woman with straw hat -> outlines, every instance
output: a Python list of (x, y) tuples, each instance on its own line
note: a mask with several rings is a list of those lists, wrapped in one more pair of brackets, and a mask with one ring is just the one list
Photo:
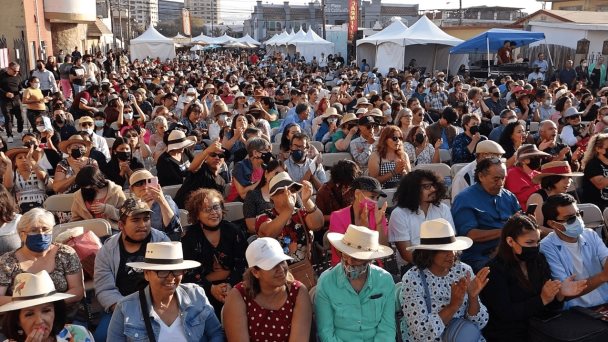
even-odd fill
[(28, 341), (89, 342), (95, 341), (90, 333), (84, 326), (66, 324), (66, 308), (64, 300), (75, 296), (71, 294), (56, 292), (52, 279), (45, 270), (34, 274), (28, 273), (21, 273), (15, 277), (15, 290), (12, 296), (12, 301), (0, 307), (0, 311), (5, 313), (2, 326), (2, 332), (9, 341)]
[(454, 229), (446, 219), (436, 219), (423, 222), (420, 228), (420, 244), (407, 248), (413, 251), (413, 267), (403, 275), (400, 297), (404, 316), (401, 326), (402, 341), (440, 341), (482, 341), (481, 330), (489, 320), (487, 309), (479, 300), (479, 294), (488, 282), (489, 267), (484, 267), (474, 276), (470, 266), (458, 261), (457, 253), (472, 246), (473, 242), (469, 237), (455, 237)]
[(350, 224), (344, 234), (336, 233), (328, 233), (328, 241), (341, 253), (341, 260), (340, 264), (323, 273), (318, 282), (314, 301), (318, 335), (321, 341), (329, 341), (335, 338), (344, 341), (384, 341), (395, 340), (395, 321), (394, 312), (395, 308), (394, 283), (392, 276), (383, 269), (372, 264), (372, 260), (388, 257), (394, 253), (391, 248), (379, 244), (379, 233), (364, 227)]
[(60, 142), (59, 146), (59, 150), (69, 156), (60, 162), (59, 162), (55, 170), (53, 188), (54, 192), (59, 193), (68, 193), (76, 191), (77, 187), (75, 183), (76, 175), (83, 166), (92, 165), (98, 166), (96, 161), (88, 157), (91, 145), (91, 142), (85, 140), (79, 135), (77, 134), (72, 136), (67, 140)]
[(130, 267), (143, 270), (144, 276), (148, 283), (147, 287), (126, 297), (118, 303), (114, 311), (108, 330), (107, 341), (139, 340), (146, 337), (150, 341), (170, 341), (174, 342), (183, 341), (224, 341), (224, 335), (220, 324), (202, 287), (195, 284), (182, 284), (181, 282), (186, 270), (199, 267), (200, 263), (195, 261), (183, 259), (182, 246), (180, 242), (159, 242), (147, 244), (144, 262), (136, 262), (126, 263)]

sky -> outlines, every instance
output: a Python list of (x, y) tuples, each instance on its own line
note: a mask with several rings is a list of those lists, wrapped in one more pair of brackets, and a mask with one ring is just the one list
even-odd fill
[[(227, 21), (233, 21), (231, 19), (236, 17), (242, 19), (248, 18), (257, 0), (220, 0), (222, 8), (222, 17)], [(504, 0), (462, 0), (462, 6), (467, 7), (480, 5), (493, 6), (502, 6), (519, 7), (524, 8), (524, 12), (531, 13), (541, 8), (542, 3), (534, 0), (510, 0), (507, 5)], [(459, 4), (459, 0), (425, 0), (421, 4), (420, 1), (404, 0), (383, 0), (383, 3), (390, 3), (411, 4), (420, 3), (419, 7), (422, 10), (428, 9), (449, 8), (458, 8)], [(290, 0), (290, 4), (306, 4), (311, 0)], [(264, 0), (263, 3), (271, 3), (282, 4), (284, 0)]]

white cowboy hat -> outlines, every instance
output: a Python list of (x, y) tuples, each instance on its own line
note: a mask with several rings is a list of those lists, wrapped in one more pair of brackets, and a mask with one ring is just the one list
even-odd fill
[(291, 189), (293, 193), (299, 191), (303, 187), (302, 184), (293, 181), (287, 172), (283, 171), (278, 173), (270, 180), (269, 185), (269, 196), (273, 196), (278, 190), (286, 188)]
[(57, 293), (54, 284), (47, 271), (44, 270), (34, 274), (30, 273), (21, 273), (16, 276), (14, 280), (12, 299), (8, 304), (0, 306), (0, 312), (6, 312), (31, 307), (42, 304), (62, 300), (73, 297), (75, 295), (63, 293)]
[(387, 246), (379, 245), (379, 233), (366, 227), (358, 226), (350, 224), (347, 229), (345, 234), (335, 233), (328, 233), (327, 237), (330, 243), (339, 251), (359, 260), (372, 260), (389, 256), (393, 254), (393, 250)]
[(127, 263), (126, 265), (133, 268), (144, 270), (152, 270), (156, 271), (167, 270), (179, 270), (195, 268), (201, 265), (199, 262), (190, 260), (183, 260), (183, 252), (181, 242), (159, 242), (155, 243), (147, 243), (144, 262), (135, 262)]
[(171, 151), (174, 150), (188, 147), (194, 145), (194, 142), (191, 140), (186, 138), (186, 134), (180, 130), (176, 129), (171, 132), (167, 140), (167, 151)]
[(280, 244), (276, 239), (268, 237), (263, 237), (255, 240), (247, 247), (245, 256), (249, 266), (252, 267), (256, 266), (264, 270), (270, 270), (281, 262), (285, 261), (292, 260), (291, 256), (286, 255)]
[(423, 222), (420, 227), (420, 244), (418, 245), (407, 247), (407, 250), (423, 249), (428, 250), (455, 251), (467, 249), (472, 246), (473, 242), (469, 237), (455, 237), (454, 229), (447, 220), (441, 218)]

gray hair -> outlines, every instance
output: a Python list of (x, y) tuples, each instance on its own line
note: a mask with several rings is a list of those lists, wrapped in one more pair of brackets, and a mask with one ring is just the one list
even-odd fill
[(54, 227), (56, 222), (54, 217), (52, 213), (42, 208), (34, 208), (23, 214), (17, 226), (18, 233), (25, 232), (30, 228), (36, 224), (40, 223), (48, 227)]
[(266, 139), (258, 137), (254, 137), (250, 139), (247, 142), (246, 146), (247, 154), (251, 156), (251, 154), (252, 156), (254, 151), (269, 150), (271, 147), (270, 143)]
[(161, 124), (166, 127), (168, 124), (167, 119), (163, 116), (158, 116), (154, 118), (154, 126)]

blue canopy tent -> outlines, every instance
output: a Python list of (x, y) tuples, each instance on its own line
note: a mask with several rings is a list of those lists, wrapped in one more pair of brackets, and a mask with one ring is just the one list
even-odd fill
[[(544, 33), (540, 32), (533, 32), (520, 30), (502, 29), (494, 28), (478, 35), (454, 47), (450, 50), (450, 54), (483, 53), (484, 51), (487, 53), (488, 65), (488, 76), (490, 73), (490, 51), (497, 51), (503, 46), (505, 41), (510, 41), (515, 43), (518, 47), (531, 44), (531, 43), (545, 39)], [(550, 61), (552, 63), (551, 55), (548, 52)]]

